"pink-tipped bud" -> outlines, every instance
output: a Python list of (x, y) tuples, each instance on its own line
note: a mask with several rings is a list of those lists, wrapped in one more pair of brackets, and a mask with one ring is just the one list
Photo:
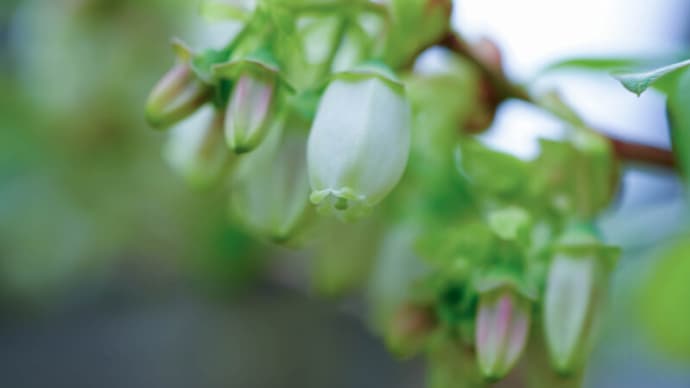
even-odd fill
[(154, 88), (148, 98), (146, 108), (146, 118), (150, 125), (156, 128), (167, 128), (192, 114), (206, 102), (210, 95), (210, 88), (197, 78), (190, 66), (186, 63), (182, 63), (175, 66), (167, 73), (163, 77)]
[(276, 98), (276, 80), (269, 77), (261, 77), (251, 74), (245, 74), (238, 80), (227, 108), (225, 130), (227, 143), (232, 150), (237, 153), (245, 153), (251, 151), (257, 147), (265, 137), (270, 126), (273, 113), (274, 102)]
[(484, 293), (480, 297), (476, 326), (476, 348), (480, 370), (487, 379), (496, 380), (504, 377), (516, 364), (526, 345), (530, 323), (530, 302), (515, 292), (509, 287), (500, 287)]

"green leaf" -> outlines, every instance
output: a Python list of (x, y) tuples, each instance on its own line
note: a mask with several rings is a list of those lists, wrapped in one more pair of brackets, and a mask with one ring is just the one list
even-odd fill
[(618, 172), (610, 144), (598, 134), (585, 129), (578, 128), (568, 142), (540, 139), (540, 145), (541, 151), (539, 157), (533, 161), (529, 183), (529, 193), (542, 208), (550, 208), (560, 214), (576, 214), (580, 217), (592, 217), (607, 206), (610, 202), (615, 191), (614, 178)]
[[(631, 69), (647, 69), (661, 67), (666, 64), (682, 61), (690, 56), (690, 52), (684, 51), (675, 53), (662, 55), (658, 55), (653, 57), (608, 57), (572, 58), (556, 62), (548, 65), (536, 73), (538, 77), (546, 74), (563, 70), (578, 70), (583, 71), (612, 73), (615, 75), (621, 75), (625, 78), (630, 75), (638, 75), (646, 72), (629, 71)], [(667, 93), (673, 89), (677, 73), (673, 72), (651, 82), (646, 86), (651, 86), (664, 93)], [(631, 80), (626, 82), (630, 82), (632, 88), (636, 90), (640, 86)]]
[(403, 65), (421, 49), (438, 40), (448, 31), (452, 1), (446, 0), (429, 1), (425, 0), (392, 0), (389, 5), (391, 20), (389, 36), (390, 40), (387, 45), (386, 62), (396, 66)]
[(635, 68), (639, 69), (644, 68), (652, 68), (662, 66), (665, 64), (672, 63), (684, 60), (690, 56), (690, 52), (686, 51), (682, 51), (674, 53), (669, 53), (647, 57), (639, 56), (615, 57), (587, 57), (569, 58), (554, 62), (546, 66), (536, 73), (542, 75), (556, 71), (565, 70), (576, 70), (602, 72), (612, 72)]
[(690, 295), (690, 245), (690, 238), (686, 235), (683, 241), (672, 246), (659, 260), (645, 285), (642, 289), (638, 298), (641, 318), (656, 344), (660, 346), (672, 356), (690, 360), (690, 308), (688, 308), (688, 295)]
[(550, 64), (536, 73), (540, 75), (560, 70), (569, 70), (573, 69), (577, 70), (596, 71), (608, 72), (621, 69), (642, 66), (650, 61), (643, 58), (631, 58), (599, 57), (601, 58), (573, 58), (567, 59)]
[(673, 64), (649, 71), (636, 73), (620, 73), (614, 74), (614, 77), (619, 80), (626, 89), (639, 96), (645, 91), (654, 83), (661, 78), (674, 72), (690, 66), (690, 60), (687, 60)]
[(672, 147), (679, 166), (686, 177), (690, 176), (690, 68), (681, 73), (674, 91), (670, 93), (667, 103), (667, 112), (671, 130)]

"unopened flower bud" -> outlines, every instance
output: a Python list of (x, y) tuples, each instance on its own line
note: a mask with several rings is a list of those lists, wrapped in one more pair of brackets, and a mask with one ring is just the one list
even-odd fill
[(555, 246), (555, 255), (552, 260), (547, 277), (543, 306), (543, 324), (547, 343), (552, 363), (558, 372), (566, 374), (573, 372), (580, 366), (592, 344), (593, 336), (601, 310), (607, 286), (609, 273), (619, 254), (619, 250), (606, 246), (597, 238), (597, 234), (591, 224), (577, 222), (570, 225)]
[(217, 110), (210, 106), (205, 106), (197, 113), (184, 122), (173, 128), (171, 135), (165, 150), (165, 157), (170, 165), (193, 186), (205, 187), (217, 182), (229, 164), (231, 156), (225, 145), (223, 134), (223, 112)]
[(309, 175), (312, 188), (311, 200), (323, 213), (334, 213), (344, 219), (356, 219), (385, 198), (398, 183), (406, 166), (410, 145), (410, 110), (401, 84), (379, 70), (367, 69), (340, 74), (328, 87), (319, 105), (308, 143), (308, 157)]
[(259, 145), (266, 135), (271, 124), (276, 97), (276, 81), (275, 77), (249, 73), (241, 75), (235, 86), (226, 113), (225, 133), (228, 145), (236, 153), (245, 153), (253, 150)]
[(160, 80), (149, 95), (146, 106), (146, 118), (150, 125), (156, 128), (166, 128), (189, 116), (204, 104), (209, 99), (211, 88), (196, 77), (188, 62), (184, 62), (176, 65)]
[(482, 373), (487, 379), (496, 380), (505, 376), (514, 366), (517, 362), (526, 345), (530, 324), (530, 302), (506, 285), (481, 294), (480, 298), (476, 324), (476, 349), (478, 357), (478, 362)]
[(278, 122), (269, 132), (264, 142), (253, 152), (241, 158), (233, 182), (231, 204), (235, 214), (250, 228), (276, 242), (283, 243), (290, 239), (302, 220), (308, 205), (309, 187), (305, 160), (306, 140), (306, 131), (288, 126), (283, 129), (282, 122)]
[(496, 42), (487, 37), (482, 37), (479, 41), (472, 45), (472, 50), (479, 59), (486, 65), (490, 67), (495, 71), (499, 72), (502, 71), (503, 60), (501, 51)]
[(594, 254), (587, 254), (580, 256), (569, 254), (557, 254), (554, 258), (549, 269), (544, 298), (543, 315), (546, 340), (554, 367), (561, 373), (568, 373), (578, 366), (588, 349), (591, 339), (592, 326), (599, 312), (600, 300), (603, 296), (601, 287), (603, 270), (599, 257)]

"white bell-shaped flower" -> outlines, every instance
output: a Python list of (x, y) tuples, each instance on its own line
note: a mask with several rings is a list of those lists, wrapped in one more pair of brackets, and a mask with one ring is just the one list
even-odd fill
[(170, 166), (191, 185), (197, 187), (206, 187), (216, 183), (231, 164), (233, 157), (224, 142), (223, 125), (224, 117), (223, 112), (216, 109), (209, 105), (206, 105), (189, 118), (176, 126), (172, 130), (164, 151), (164, 156)]
[(307, 137), (306, 128), (293, 127), (290, 123), (285, 124), (283, 120), (279, 120), (269, 131), (266, 138), (252, 153), (242, 156), (235, 172), (232, 189), (231, 206), (234, 214), (252, 230), (263, 235), (276, 242), (282, 243), (289, 240), (303, 219), (309, 202), (309, 187), (305, 155)]
[(360, 217), (386, 197), (401, 179), (407, 163), (410, 145), (411, 112), (404, 94), (403, 86), (383, 69), (370, 67), (338, 74), (327, 88), (322, 98), (312, 128), (307, 149), (310, 184), (312, 188), (311, 200), (324, 213), (334, 213), (341, 219), (350, 220)]

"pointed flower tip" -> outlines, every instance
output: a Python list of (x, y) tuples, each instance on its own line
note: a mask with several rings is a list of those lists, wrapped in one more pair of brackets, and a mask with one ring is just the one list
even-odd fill
[(530, 303), (506, 286), (481, 295), (477, 316), (476, 331), (476, 347), (480, 369), (485, 378), (494, 380), (502, 378), (515, 366), (526, 345), (530, 323)]

